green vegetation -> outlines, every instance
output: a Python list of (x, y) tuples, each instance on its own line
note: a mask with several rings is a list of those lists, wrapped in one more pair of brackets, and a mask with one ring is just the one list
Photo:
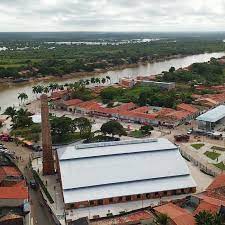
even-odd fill
[(221, 64), (219, 64), (217, 60), (213, 58), (212, 58), (210, 62), (211, 63), (195, 63), (191, 65), (189, 70), (188, 71), (184, 70), (177, 70), (175, 71), (171, 70), (168, 72), (164, 72), (163, 76), (158, 78), (160, 79), (159, 80), (167, 81), (182, 82), (182, 83), (186, 82), (197, 83), (201, 83), (207, 85), (215, 85), (220, 84), (225, 82), (225, 66)]
[[(50, 119), (51, 127), (52, 140), (54, 144), (65, 144), (80, 140), (81, 139), (86, 139), (90, 137), (91, 133), (91, 129), (92, 125), (88, 119), (83, 117), (77, 118), (73, 120), (71, 118), (63, 116), (61, 117), (52, 116)], [(79, 129), (79, 132), (76, 132), (77, 129)]]
[[(0, 51), (0, 78), (9, 77), (15, 78), (24, 77), (36, 77), (48, 75), (61, 76), (73, 72), (90, 72), (96, 69), (105, 69), (122, 65), (127, 65), (142, 62), (158, 60), (172, 56), (179, 55), (189, 55), (207, 52), (215, 52), (225, 50), (225, 44), (221, 41), (215, 39), (211, 40), (202, 40), (190, 38), (188, 39), (183, 39), (176, 42), (165, 40), (157, 41), (149, 43), (130, 43), (119, 45), (71, 45), (51, 43), (47, 43), (42, 40), (18, 41), (4, 42), (4, 46), (10, 49), (4, 51)], [(27, 71), (24, 73), (18, 73), (22, 71)], [(210, 80), (215, 78), (210, 77)]]
[(211, 149), (221, 151), (225, 151), (225, 148), (223, 147), (216, 146), (212, 146)]
[(225, 221), (224, 220), (223, 216), (219, 213), (216, 213), (214, 214), (208, 211), (202, 211), (200, 212), (196, 215), (195, 216), (196, 225), (223, 225)]
[(146, 134), (142, 134), (144, 133), (140, 130), (133, 130), (135, 131), (131, 131), (129, 134), (130, 137), (138, 138), (142, 138), (148, 136)]
[(118, 122), (114, 120), (111, 120), (111, 121), (104, 123), (101, 127), (101, 131), (104, 135), (109, 134), (113, 135), (111, 136), (113, 137), (114, 135), (123, 136), (121, 135), (126, 135), (126, 132), (123, 126)]
[(225, 171), (225, 164), (222, 162), (219, 163), (213, 165), (217, 166), (216, 167), (220, 169)]
[(13, 129), (11, 132), (11, 135), (15, 137), (20, 137), (24, 138), (29, 141), (31, 141), (38, 142), (40, 139), (41, 128), (40, 124), (32, 124), (32, 125), (28, 127), (22, 128)]
[(143, 126), (138, 130), (131, 131), (129, 134), (129, 136), (136, 138), (141, 138), (145, 137), (152, 134), (151, 133), (151, 132), (154, 128), (150, 125), (145, 125)]
[(25, 138), (27, 140), (37, 142), (40, 140), (40, 136), (41, 128), (39, 124), (37, 124), (33, 123), (31, 116), (31, 113), (29, 112), (25, 109), (21, 108), (18, 110), (17, 110), (13, 107), (9, 107), (5, 110), (4, 114), (9, 116), (10, 117), (12, 122), (12, 126), (11, 135)]
[(160, 107), (164, 107), (175, 108), (177, 104), (183, 102), (187, 103), (191, 103), (192, 99), (191, 96), (191, 92), (187, 90), (184, 90), (180, 91), (180, 88), (175, 89), (170, 91), (165, 90), (161, 90), (161, 89), (153, 85), (146, 86), (136, 85), (132, 88), (128, 89), (117, 88), (113, 87), (108, 87), (101, 91), (100, 95), (103, 102), (104, 103), (109, 103), (113, 101), (124, 102), (133, 102), (141, 106), (150, 105), (158, 106)]
[(108, 136), (106, 135), (96, 135), (95, 137), (95, 134), (92, 134), (91, 137), (87, 138), (89, 139), (84, 140), (83, 144), (84, 143), (91, 143), (104, 142), (119, 141), (120, 141), (120, 138)]
[(191, 146), (197, 150), (201, 149), (205, 144), (201, 143), (197, 143), (195, 144), (191, 144)]
[(207, 151), (203, 154), (205, 155), (209, 158), (213, 160), (218, 159), (218, 157), (222, 154), (215, 152)]

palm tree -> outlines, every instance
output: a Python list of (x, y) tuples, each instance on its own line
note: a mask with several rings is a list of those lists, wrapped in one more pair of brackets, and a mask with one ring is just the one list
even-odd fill
[(111, 85), (111, 79), (110, 76), (106, 76), (107, 81), (109, 81)]
[(101, 82), (100, 78), (96, 78), (95, 81), (96, 83), (100, 84)]
[(41, 85), (37, 85), (37, 94), (42, 94), (44, 89), (45, 88)]
[(225, 220), (224, 222), (222, 215), (218, 213), (214, 215), (213, 222), (214, 225), (224, 225), (225, 223), (224, 224)]
[(169, 219), (168, 215), (164, 214), (161, 214), (157, 215), (154, 222), (158, 225), (169, 225)]
[(101, 80), (102, 84), (105, 84), (106, 82), (106, 78), (103, 77)]
[(18, 98), (21, 102), (21, 104), (26, 100), (28, 99), (28, 95), (25, 93), (19, 93), (18, 96)]
[(90, 84), (90, 80), (88, 79), (85, 80), (85, 85), (89, 85)]
[(37, 99), (37, 87), (38, 86), (33, 86), (32, 89), (33, 94), (35, 94)]
[(49, 88), (51, 91), (52, 92), (58, 89), (59, 89), (59, 84), (57, 83), (50, 83), (49, 86)]
[(12, 118), (10, 119), (12, 119), (15, 117), (16, 113), (16, 109), (14, 107), (10, 106), (11, 107), (6, 108), (5, 112), (2, 114), (7, 115)]
[(53, 83), (50, 83), (49, 86), (48, 86), (52, 93), (55, 89), (55, 87)]
[(96, 80), (93, 76), (90, 80), (92, 84), (96, 83)]
[(46, 94), (50, 93), (49, 92), (49, 88), (50, 87), (46, 86), (43, 88), (43, 92)]
[(217, 224), (214, 224), (213, 219), (214, 219), (212, 214), (211, 213), (206, 211), (201, 211), (203, 212), (199, 212), (199, 214), (195, 215), (195, 217), (196, 225), (215, 225)]

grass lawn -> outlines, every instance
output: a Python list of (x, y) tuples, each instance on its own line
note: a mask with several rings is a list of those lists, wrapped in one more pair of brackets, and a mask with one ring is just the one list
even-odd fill
[(213, 160), (217, 159), (221, 154), (216, 152), (207, 151), (203, 154), (205, 155), (209, 158)]
[(223, 162), (221, 162), (217, 164), (214, 164), (215, 166), (222, 170), (225, 170), (225, 166)]
[(136, 138), (142, 138), (146, 136), (147, 135), (143, 134), (140, 130), (134, 130), (136, 131), (131, 131), (128, 136)]
[(212, 146), (211, 149), (221, 151), (225, 151), (225, 148), (224, 147)]
[(204, 146), (206, 144), (201, 143), (197, 143), (195, 144), (191, 144), (191, 146), (197, 150), (198, 150)]

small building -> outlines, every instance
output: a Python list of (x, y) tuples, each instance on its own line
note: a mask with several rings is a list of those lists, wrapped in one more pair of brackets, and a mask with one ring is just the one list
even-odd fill
[[(57, 156), (58, 160), (57, 164), (61, 182), (62, 192), (65, 205), (65, 210), (69, 212), (83, 208), (103, 207), (105, 205), (109, 205), (139, 201), (150, 199), (155, 199), (177, 195), (192, 193), (196, 191), (196, 184), (192, 177), (186, 164), (179, 151), (178, 147), (166, 139), (161, 138), (159, 139), (152, 139), (112, 142), (102, 143), (84, 144), (57, 149)], [(82, 216), (90, 216), (88, 214)]]
[(210, 110), (196, 118), (198, 122), (198, 128), (205, 131), (209, 131), (209, 132), (214, 130), (220, 124), (225, 122), (225, 105), (221, 105), (217, 107), (211, 110)]
[(149, 85), (153, 85), (157, 86), (161, 89), (166, 90), (171, 90), (175, 88), (176, 87), (175, 82), (160, 82), (149, 80), (141, 80), (137, 82), (139, 83), (139, 84), (147, 86)]

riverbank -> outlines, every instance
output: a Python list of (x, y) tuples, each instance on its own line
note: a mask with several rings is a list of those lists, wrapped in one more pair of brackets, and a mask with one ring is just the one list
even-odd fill
[[(30, 84), (28, 83), (35, 84), (41, 82), (55, 82), (64, 81), (75, 78), (80, 79), (84, 78), (85, 77), (95, 77), (101, 74), (106, 73), (112, 71), (118, 71), (123, 70), (129, 68), (136, 68), (136, 67), (159, 62), (167, 61), (167, 60), (183, 58), (191, 55), (178, 54), (178, 55), (165, 56), (165, 57), (157, 59), (152, 60), (140, 61), (137, 63), (129, 64), (125, 64), (117, 66), (109, 67), (105, 69), (96, 69), (95, 71), (87, 72), (88, 71), (80, 72), (75, 72), (67, 74), (61, 75), (63, 76), (55, 75), (49, 75), (37, 78), (33, 77), (30, 78), (29, 81), (19, 82), (21, 83), (15, 83), (11, 80), (7, 79), (0, 79), (0, 88), (6, 88), (12, 86), (19, 86), (23, 84)], [(205, 52), (203, 53), (199, 53), (202, 54), (206, 54), (209, 52)], [(152, 75), (156, 75), (154, 74), (149, 74)]]
[(147, 76), (155, 74), (159, 74), (163, 71), (168, 71), (173, 65), (175, 68), (186, 67), (196, 62), (200, 63), (209, 61), (211, 57), (218, 58), (225, 56), (225, 52), (218, 53), (209, 53), (177, 58), (153, 63), (149, 63), (141, 64), (128, 68), (124, 66), (124, 69), (120, 70), (109, 71), (105, 73), (101, 72), (95, 73), (84, 73), (80, 74), (80, 78), (76, 73), (73, 75), (69, 75), (64, 78), (58, 78), (57, 80), (49, 78), (42, 81), (38, 81), (25, 83), (16, 84), (3, 84), (3, 86), (0, 85), (0, 101), (1, 113), (9, 106), (19, 106), (18, 93), (25, 93), (29, 96), (29, 101), (35, 99), (35, 95), (32, 92), (32, 87), (37, 84), (44, 85), (48, 85), (54, 81), (60, 83), (58, 84), (73, 83), (80, 80), (78, 79), (88, 79), (92, 76), (102, 78), (108, 76), (111, 78), (110, 84), (119, 82), (119, 79), (125, 77), (135, 78), (138, 76)]

